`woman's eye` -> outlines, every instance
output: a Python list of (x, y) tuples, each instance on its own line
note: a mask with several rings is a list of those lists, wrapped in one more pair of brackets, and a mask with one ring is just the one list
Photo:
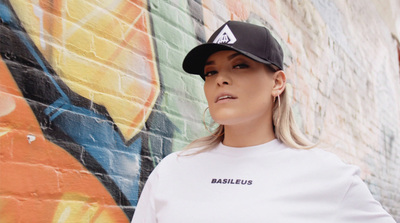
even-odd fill
[(238, 64), (232, 67), (235, 69), (242, 69), (250, 67), (246, 64)]
[(205, 72), (204, 76), (207, 77), (207, 76), (211, 76), (217, 73), (217, 71), (207, 71), (209, 72)]

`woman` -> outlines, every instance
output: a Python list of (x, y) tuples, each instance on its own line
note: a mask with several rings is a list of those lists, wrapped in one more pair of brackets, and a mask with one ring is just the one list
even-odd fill
[(228, 21), (213, 34), (207, 43), (198, 46), (188, 53), (183, 63), (183, 67), (186, 72), (199, 75), (205, 80), (204, 89), (212, 118), (220, 125), (214, 133), (207, 137), (199, 139), (190, 144), (189, 149), (169, 155), (157, 166), (148, 179), (135, 212), (132, 223), (151, 222), (169, 222), (173, 223), (186, 222), (324, 222), (358, 222), (389, 223), (394, 221), (373, 198), (366, 186), (358, 176), (358, 168), (343, 163), (333, 154), (317, 149), (302, 136), (295, 126), (287, 97), (286, 78), (283, 68), (283, 50), (266, 28), (238, 21)]

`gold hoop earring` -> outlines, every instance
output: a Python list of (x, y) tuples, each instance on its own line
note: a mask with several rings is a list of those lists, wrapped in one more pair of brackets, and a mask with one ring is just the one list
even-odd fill
[(280, 95), (278, 95), (274, 98), (274, 102), (275, 104), (278, 98), (278, 107), (280, 107)]
[(205, 121), (205, 117), (206, 111), (210, 108), (208, 107), (204, 110), (203, 115), (202, 121), (205, 128), (210, 134), (215, 136), (218, 137), (222, 136), (223, 134), (224, 136), (224, 132), (223, 132), (217, 136), (216, 136), (216, 132), (214, 132), (210, 131), (210, 130), (207, 126)]
[(278, 114), (276, 126), (280, 121), (280, 103), (281, 105), (280, 99), (280, 95), (277, 95), (275, 98), (274, 102), (276, 102), (276, 99), (278, 99)]
[(280, 100), (280, 95), (277, 96), (278, 100), (278, 107), (280, 110), (280, 103), (281, 105)]
[(210, 134), (214, 134), (214, 133), (210, 131), (210, 130), (207, 126), (205, 121), (205, 117), (206, 111), (210, 108), (208, 107), (204, 110), (203, 115), (202, 121), (205, 128)]

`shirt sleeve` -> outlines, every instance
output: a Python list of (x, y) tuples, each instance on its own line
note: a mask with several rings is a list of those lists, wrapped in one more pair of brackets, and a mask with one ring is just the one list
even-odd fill
[(341, 203), (336, 215), (336, 220), (333, 222), (352, 223), (396, 223), (392, 217), (384, 210), (379, 202), (375, 200), (366, 185), (359, 176), (357, 171), (352, 175), (350, 185)]
[(150, 174), (150, 175), (148, 179), (145, 184), (145, 185), (141, 194), (132, 219), (131, 223), (155, 223), (157, 222), (156, 217), (154, 198), (154, 191), (158, 181), (158, 175), (156, 169)]

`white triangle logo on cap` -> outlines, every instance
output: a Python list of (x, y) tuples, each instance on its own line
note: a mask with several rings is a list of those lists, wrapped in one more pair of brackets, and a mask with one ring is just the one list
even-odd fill
[(213, 43), (222, 44), (232, 44), (236, 42), (236, 38), (228, 26), (229, 25), (225, 25), (225, 26), (220, 32), (216, 38), (214, 39)]

